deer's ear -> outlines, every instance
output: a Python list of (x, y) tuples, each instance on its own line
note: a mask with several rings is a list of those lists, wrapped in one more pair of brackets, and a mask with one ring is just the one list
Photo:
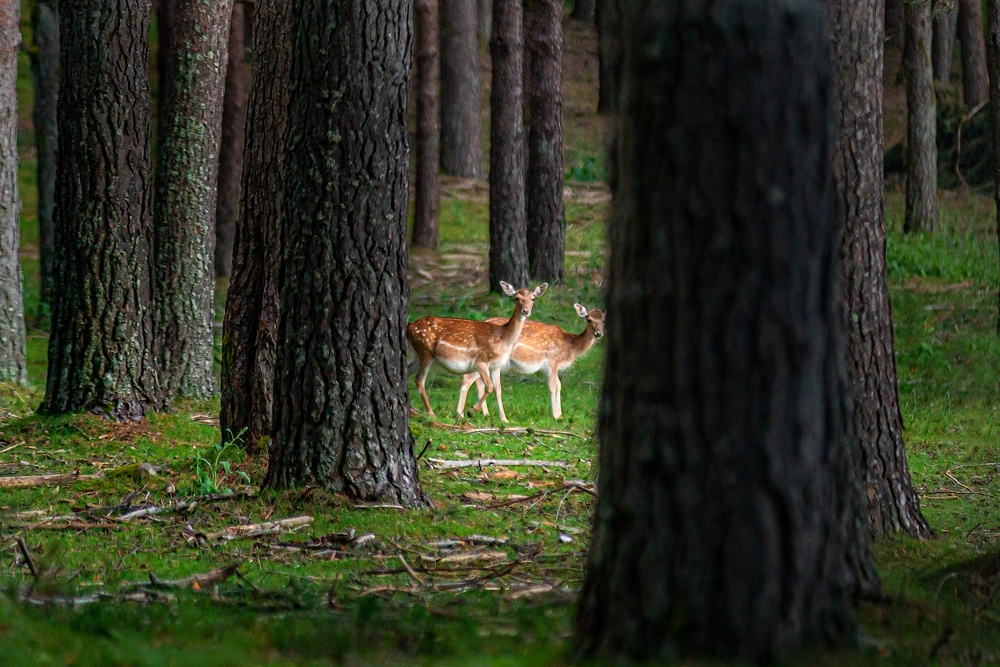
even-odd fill
[(510, 296), (514, 296), (516, 292), (512, 285), (504, 281), (500, 281), (499, 285), (506, 295)]
[(543, 293), (544, 294), (548, 286), (548, 283), (543, 283), (534, 289), (533, 294), (534, 298), (540, 297)]
[(585, 318), (589, 316), (589, 311), (582, 305), (578, 303), (574, 303), (574, 307), (577, 313), (581, 318)]

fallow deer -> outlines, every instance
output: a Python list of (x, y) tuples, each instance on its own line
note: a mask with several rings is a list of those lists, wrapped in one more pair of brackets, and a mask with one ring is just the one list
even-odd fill
[(416, 384), (429, 415), (435, 417), (425, 389), (425, 380), (431, 366), (435, 361), (451, 373), (460, 374), (471, 373), (481, 379), (486, 390), (475, 406), (474, 411), (484, 406), (487, 395), (495, 392), (501, 421), (507, 422), (501, 396), (500, 372), (505, 365), (532, 309), (533, 301), (547, 290), (547, 282), (532, 290), (525, 288), (516, 290), (508, 283), (501, 281), (500, 285), (504, 292), (515, 299), (515, 310), (509, 319), (495, 318), (491, 321), (479, 321), (466, 319), (429, 316), (411, 322), (407, 327), (407, 337), (418, 358), (419, 368), (416, 373)]
[[(527, 322), (511, 353), (506, 369), (525, 374), (532, 374), (542, 369), (548, 377), (552, 414), (555, 419), (561, 419), (561, 384), (558, 374), (560, 370), (567, 368), (578, 358), (590, 349), (595, 341), (604, 335), (604, 313), (597, 309), (589, 311), (578, 302), (574, 307), (578, 315), (586, 320), (586, 328), (580, 335), (574, 335), (557, 326), (533, 321)], [(478, 394), (483, 396), (483, 389), (477, 375), (470, 372), (463, 377), (458, 406), (458, 413), (463, 413), (469, 387), (476, 382)], [(484, 415), (488, 415), (488, 409), (481, 399), (474, 408), (482, 404)], [(488, 318), (487, 323), (499, 318)]]

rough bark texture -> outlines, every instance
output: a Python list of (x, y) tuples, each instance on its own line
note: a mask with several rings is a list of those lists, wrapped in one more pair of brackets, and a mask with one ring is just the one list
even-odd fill
[(440, 55), (441, 113), (440, 140), (441, 159), (440, 166), (442, 173), (469, 178), (481, 178), (483, 174), (482, 131), (480, 92), (480, 61), (477, 37), (476, 3), (469, 0), (440, 0), (440, 30), (441, 48)]
[(584, 21), (589, 21), (594, 19), (595, 13), (595, 0), (575, 0), (571, 16), (574, 19)]
[(222, 114), (222, 130), (219, 154), (218, 195), (216, 214), (215, 275), (222, 278), (232, 275), (233, 249), (236, 221), (239, 214), (241, 176), (243, 167), (246, 109), (250, 68), (247, 58), (245, 33), (247, 24), (243, 2), (234, 2), (231, 14), (224, 98)]
[(952, 55), (956, 31), (957, 13), (953, 8), (936, 4), (934, 8), (932, 46), (932, 56), (933, 78), (947, 86), (950, 82), (950, 73), (952, 61)]
[(915, 0), (904, 4), (905, 39), (903, 65), (906, 76), (907, 120), (907, 141), (906, 152), (907, 170), (904, 227), (905, 232), (933, 231), (937, 226), (936, 171), (937, 156), (936, 151), (935, 100), (930, 57), (931, 27), (931, 0)]
[(150, 0), (73, 0), (60, 2), (61, 79), (58, 109), (59, 137), (56, 201), (56, 261), (45, 397), (39, 411), (49, 414), (93, 410), (124, 420), (140, 419), (147, 410), (164, 407), (154, 366), (152, 315), (152, 230), (150, 140), (150, 97), (147, 73)]
[(256, 3), (252, 25), (253, 67), (249, 98), (241, 209), (234, 237), (234, 264), (228, 292), (223, 326), (220, 425), (223, 439), (229, 441), (242, 432), (242, 443), (252, 449), (259, 439), (270, 434), (271, 426), (278, 317), (277, 275), (279, 222), (284, 200), (284, 158), (287, 127), (288, 85), (291, 58), (290, 21), (285, 0), (260, 0)]
[[(990, 123), (992, 139), (993, 157), (993, 168), (995, 187), (994, 194), (997, 216), (998, 245), (1000, 245), (1000, 0), (987, 0), (987, 34), (989, 74), (990, 86)], [(1000, 334), (1000, 286), (998, 286), (997, 333)]]
[(809, 642), (848, 640), (855, 633), (845, 567), (843, 467), (847, 414), (840, 299), (836, 282), (837, 242), (832, 194), (827, 15), (819, 3), (772, 2), (766, 12), (747, 12), (743, 1), (659, 3), (654, 0), (623, 1), (627, 39), (618, 145), (618, 182), (609, 234), (608, 349), (598, 426), (600, 458), (594, 532), (576, 628), (577, 652), (604, 659), (669, 660), (690, 655), (765, 661)]
[(599, 84), (598, 112), (604, 114), (612, 113), (617, 110), (620, 87), (623, 48), (620, 25), (621, 21), (620, 0), (596, 0), (596, 23), (598, 40)]
[(989, 100), (988, 80), (981, 0), (958, 0), (958, 29), (961, 48), (963, 92), (963, 100), (970, 109)]
[(885, 0), (884, 16), (885, 20), (885, 35), (886, 41), (891, 40), (896, 48), (901, 48), (902, 46), (904, 32), (903, 27), (903, 8), (904, 0)]
[(491, 38), (492, 34), (492, 4), (493, 0), (477, 0), (477, 24), (478, 38), (482, 44), (487, 44)]
[(439, 186), (438, 177), (440, 155), (439, 94), (440, 72), (438, 22), (438, 0), (415, 0), (414, 4), (416, 112), (417, 118), (416, 151), (415, 213), (412, 238), (412, 245), (427, 248), (436, 248), (438, 243)]
[(34, 6), (32, 20), (35, 45), (31, 60), (35, 96), (33, 114), (37, 155), (37, 168), (40, 270), (41, 278), (41, 303), (50, 305), (53, 286), (54, 258), (54, 220), (56, 169), (58, 134), (56, 112), (58, 100), (59, 72), (59, 30), (57, 5), (55, 0), (38, 0)]
[(562, 61), (563, 45), (562, 22), (562, 2), (558, 0), (527, 0), (524, 4), (526, 64), (527, 161), (526, 184), (526, 239), (529, 262), (529, 272), (532, 279), (556, 285), (562, 284), (564, 275), (565, 217), (563, 196), (562, 125)]
[(23, 308), (21, 271), (19, 258), (20, 242), (19, 228), (21, 204), (18, 187), (17, 116), (17, 57), (20, 41), (19, 24), (21, 3), (17, 0), (0, 0), (0, 382), (27, 382), (24, 312)]
[(156, 174), (155, 224), (156, 335), (161, 379), (170, 397), (210, 398), (216, 391), (213, 350), (214, 294), (214, 238), (222, 112), (232, 0), (175, 0), (171, 17), (170, 34), (174, 47), (167, 55), (168, 83), (161, 90), (161, 124)]
[(523, 123), (523, 63), (522, 6), (520, 0), (495, 0), (491, 54), (492, 59), (489, 223), (490, 231), (489, 278), (491, 291), (501, 293), (500, 281), (506, 281), (519, 288), (528, 284), (528, 261), (526, 245), (525, 172), (525, 141)]
[(407, 103), (410, 86), (412, 4), (407, 0), (373, 5), (364, 1), (297, 0), (293, 3), (289, 122), (289, 139), (285, 158), (287, 185), (282, 222), (282, 245), (279, 275), (280, 315), (272, 450), (265, 484), (274, 487), (314, 484), (346, 493), (350, 498), (423, 506), (426, 501), (419, 486), (409, 418), (405, 329), (409, 298), (407, 283)]
[(883, 211), (883, 31), (879, 3), (862, 0), (833, 0), (830, 5), (838, 99), (838, 125), (835, 169), (842, 241), (841, 250), (848, 333), (847, 356), (853, 399), (852, 428), (860, 448), (870, 530), (875, 537), (899, 531), (916, 538), (929, 538), (931, 531), (920, 511), (919, 499), (912, 486), (902, 438), (903, 424), (898, 399), (894, 342), (885, 258), (886, 244)]

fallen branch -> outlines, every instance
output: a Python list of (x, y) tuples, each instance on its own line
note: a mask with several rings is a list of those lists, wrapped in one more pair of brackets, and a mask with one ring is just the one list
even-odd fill
[(20, 536), (16, 536), (15, 539), (22, 554), (34, 579), (38, 580), (38, 572), (31, 558), (24, 540)]
[(150, 581), (148, 585), (155, 588), (181, 588), (198, 590), (225, 581), (238, 572), (239, 563), (234, 563), (206, 572), (177, 579), (167, 580), (160, 579), (151, 572), (149, 576)]
[(310, 524), (314, 520), (312, 516), (301, 516), (256, 524), (239, 525), (228, 527), (221, 531), (201, 535), (206, 541), (230, 540), (239, 537), (252, 537), (279, 533), (300, 528)]
[(77, 471), (73, 473), (66, 473), (20, 476), (16, 476), (0, 477), (0, 488), (5, 488), (9, 489), (18, 488), (29, 488), (48, 485), (59, 484), (103, 477), (103, 473), (89, 474), (81, 474)]
[(549, 495), (565, 491), (581, 491), (596, 497), (596, 491), (586, 485), (576, 482), (571, 482), (552, 489), (547, 489), (529, 496), (517, 498), (490, 505), (483, 509), (489, 510), (520, 503), (528, 502)]
[(537, 429), (532, 427), (491, 427), (471, 428), (460, 425), (455, 425), (438, 422), (436, 424), (449, 430), (472, 434), (477, 434), (488, 433), (516, 435), (527, 434), (533, 434), (574, 437), (582, 439), (586, 439), (586, 437), (573, 432)]
[(433, 458), (428, 458), (427, 461), (435, 468), (446, 469), (474, 467), (482, 468), (488, 466), (526, 466), (549, 467), (557, 467), (564, 468), (569, 467), (569, 463), (561, 461), (541, 461), (521, 459), (481, 459), (459, 460), (449, 460)]

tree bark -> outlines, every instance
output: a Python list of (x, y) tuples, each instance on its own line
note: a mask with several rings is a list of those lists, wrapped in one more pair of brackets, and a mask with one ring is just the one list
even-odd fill
[(280, 220), (285, 195), (284, 160), (287, 129), (288, 84), (291, 65), (290, 20), (286, 0), (257, 0), (252, 23), (253, 66), (249, 97), (241, 207), (234, 238), (234, 264), (228, 292), (223, 326), (220, 425), (224, 442), (232, 440), (242, 432), (242, 443), (252, 450), (262, 437), (270, 435), (271, 428), (278, 314), (277, 272)]
[(527, 0), (524, 17), (527, 79), (525, 83), (528, 136), (528, 150), (526, 180), (526, 239), (531, 279), (561, 285), (564, 277), (565, 217), (563, 197), (562, 126), (562, 2), (558, 0)]
[(985, 46), (981, 0), (958, 0), (958, 29), (961, 48), (963, 91), (963, 100), (970, 109), (988, 101), (989, 96)]
[(59, 73), (59, 35), (58, 12), (55, 0), (40, 0), (34, 4), (32, 20), (35, 48), (31, 59), (35, 96), (33, 115), (37, 160), (38, 204), (41, 288), (40, 300), (42, 304), (50, 305), (54, 286), (54, 213), (58, 130), (56, 114), (58, 99)]
[(274, 488), (314, 483), (362, 500), (393, 502), (416, 508), (427, 503), (419, 486), (409, 418), (405, 329), (409, 298), (407, 287), (407, 106), (412, 52), (411, 5), (407, 0), (375, 5), (362, 1), (297, 0), (292, 7), (292, 60), (290, 82), (289, 137), (285, 159), (287, 186), (282, 223), (282, 248), (279, 273), (280, 316), (274, 418), (274, 439), (265, 484)]
[(609, 230), (608, 346), (598, 428), (600, 446), (594, 532), (576, 627), (576, 652), (597, 659), (652, 661), (693, 657), (769, 662), (810, 642), (851, 640), (855, 631), (845, 553), (858, 547), (844, 529), (847, 410), (832, 187), (827, 16), (819, 3), (773, 3), (767, 12), (747, 12), (739, 1), (661, 3), (654, 0), (623, 1), (626, 54), (618, 145), (618, 183)]
[(482, 177), (482, 128), (480, 90), (480, 61), (477, 37), (476, 3), (466, 0), (440, 0), (440, 32), (441, 46), (440, 55), (441, 115), (440, 135), (441, 149), (440, 168), (444, 174), (477, 179)]
[(417, 115), (416, 152), (415, 214), (412, 238), (412, 245), (425, 248), (436, 248), (438, 244), (439, 190), (438, 180), (440, 135), (438, 99), (439, 95), (440, 65), (438, 46), (438, 0), (414, 0), (414, 21), (416, 58), (415, 77)]
[(490, 228), (489, 279), (491, 291), (501, 293), (500, 280), (518, 286), (528, 285), (528, 261), (526, 245), (525, 160), (525, 141), (523, 123), (523, 64), (522, 7), (519, 0), (495, 0), (491, 54), (492, 59), (489, 224)]
[(620, 0), (596, 0), (596, 24), (598, 41), (599, 83), (598, 113), (609, 114), (617, 111), (620, 86), (623, 48), (621, 32)]
[(233, 249), (236, 222), (239, 214), (241, 176), (243, 167), (246, 111), (249, 75), (249, 65), (246, 55), (246, 20), (243, 2), (234, 2), (231, 15), (222, 117), (221, 143), (219, 153), (218, 198), (216, 213), (216, 239), (214, 260), (216, 277), (226, 278), (232, 275)]
[(58, 109), (59, 138), (56, 198), (55, 275), (45, 397), (39, 411), (48, 414), (93, 410), (121, 420), (139, 420), (145, 412), (165, 407), (154, 365), (152, 307), (152, 228), (150, 142), (150, 96), (147, 72), (150, 0), (74, 0), (60, 2), (60, 89)]
[[(993, 155), (993, 169), (995, 186), (994, 195), (997, 217), (998, 246), (1000, 246), (1000, 0), (988, 0), (987, 5), (988, 62), (989, 66), (990, 121)], [(1000, 286), (998, 286), (997, 318), (996, 331), (1000, 335)]]
[(571, 16), (574, 19), (584, 21), (590, 21), (594, 19), (595, 13), (595, 0), (575, 0)]
[(853, 432), (860, 449), (870, 531), (875, 538), (899, 531), (916, 538), (930, 538), (931, 530), (920, 511), (919, 499), (912, 486), (902, 435), (903, 424), (898, 398), (893, 329), (885, 259), (886, 245), (883, 212), (883, 32), (878, 4), (860, 0), (833, 0), (830, 5), (838, 102), (837, 148), (834, 163), (842, 240), (843, 287), (847, 312), (847, 358), (853, 405), (852, 414)]
[(167, 85), (161, 91), (162, 120), (156, 172), (155, 225), (156, 332), (161, 378), (169, 395), (204, 399), (213, 396), (216, 390), (214, 367), (214, 237), (224, 86), (232, 0), (175, 0), (170, 31), (174, 46), (169, 53)]
[(896, 47), (902, 49), (903, 45), (904, 29), (903, 8), (904, 0), (885, 0), (884, 14), (885, 22), (884, 28), (886, 41), (892, 41)]
[(953, 8), (938, 5), (934, 7), (933, 21), (932, 56), (933, 77), (945, 85), (949, 85), (955, 34), (956, 34), (957, 13)]
[(17, 111), (17, 58), (20, 42), (20, 3), (14, 0), (0, 0), (0, 382), (27, 383), (26, 346), (20, 258), (20, 235), (19, 231), (21, 203), (18, 186)]
[(477, 0), (477, 26), (478, 38), (482, 44), (488, 44), (492, 36), (492, 8), (493, 0)]
[(904, 3), (905, 41), (903, 64), (906, 76), (907, 120), (907, 171), (904, 228), (905, 232), (934, 231), (937, 225), (936, 172), (936, 148), (935, 103), (930, 56), (931, 24), (931, 0), (916, 0)]

